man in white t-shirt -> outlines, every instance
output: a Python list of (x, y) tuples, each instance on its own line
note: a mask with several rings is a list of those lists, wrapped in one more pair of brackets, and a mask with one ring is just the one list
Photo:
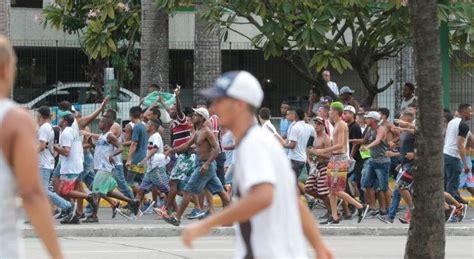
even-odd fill
[(289, 129), (287, 142), (283, 144), (283, 148), (289, 148), (288, 157), (290, 159), (292, 168), (297, 178), (300, 176), (302, 170), (305, 165), (307, 159), (306, 150), (307, 145), (308, 147), (308, 142), (311, 136), (314, 137), (314, 129), (308, 130), (309, 128), (304, 121), (304, 112), (301, 108), (296, 110), (290, 110), (290, 115), (295, 122), (293, 126)]
[[(59, 125), (62, 130), (59, 141), (59, 144), (54, 145), (54, 150), (59, 153), (61, 166), (60, 171), (59, 194), (64, 198), (79, 199), (85, 199), (92, 205), (94, 210), (97, 208), (98, 204), (94, 194), (88, 194), (75, 190), (78, 177), (83, 170), (83, 166), (82, 151), (82, 139), (77, 130), (75, 130), (71, 127), (75, 120), (74, 116), (71, 114), (67, 114), (61, 118)], [(79, 219), (74, 213), (63, 219), (62, 224), (79, 224)]]
[(445, 191), (452, 195), (457, 200), (461, 202), (463, 201), (462, 197), (458, 194), (458, 190), (460, 179), (460, 174), (463, 172), (468, 173), (469, 169), (466, 157), (466, 146), (470, 132), (469, 125), (465, 122), (471, 119), (473, 113), (471, 104), (461, 104), (458, 109), (459, 117), (455, 117), (448, 123), (446, 131), (443, 151), (444, 157), (445, 187)]
[(263, 129), (269, 133), (277, 138), (280, 142), (284, 142), (283, 138), (278, 132), (272, 123), (270, 119), (271, 117), (271, 113), (270, 109), (266, 107), (262, 107), (259, 111), (258, 116), (259, 121)]
[(330, 89), (334, 94), (334, 95), (339, 96), (339, 91), (338, 87), (336, 83), (331, 81), (331, 76), (330, 71), (326, 70), (325, 69), (322, 73), (323, 78), (327, 83), (327, 84)]
[(183, 241), (188, 247), (196, 237), (204, 235), (214, 226), (236, 223), (236, 258), (307, 258), (304, 235), (310, 243), (319, 259), (325, 258), (332, 258), (332, 254), (322, 239), (311, 214), (306, 206), (299, 200), (295, 177), (290, 164), (278, 142), (255, 123), (255, 113), (263, 99), (263, 92), (257, 79), (247, 72), (243, 71), (234, 71), (226, 73), (217, 80), (213, 88), (204, 90), (201, 94), (206, 97), (214, 100), (213, 104), (216, 112), (221, 120), (221, 125), (230, 129), (235, 137), (237, 147), (235, 157), (235, 173), (234, 177), (239, 200), (223, 210), (201, 221), (187, 226), (183, 233)]
[(38, 116), (37, 115), (39, 130), (38, 128), (39, 151), (39, 156), (40, 158), (39, 163), (41, 175), (43, 190), (47, 194), (49, 199), (66, 214), (71, 214), (73, 210), (73, 205), (61, 197), (56, 193), (49, 190), (49, 186), (51, 175), (55, 165), (54, 142), (54, 131), (51, 124), (51, 112), (49, 108), (44, 105), (37, 110)]

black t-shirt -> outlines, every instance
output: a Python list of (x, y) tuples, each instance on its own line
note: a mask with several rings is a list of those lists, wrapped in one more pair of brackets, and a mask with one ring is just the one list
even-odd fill
[(400, 135), (400, 155), (402, 160), (402, 164), (404, 169), (411, 169), (411, 168), (413, 164), (413, 160), (409, 160), (405, 158), (406, 154), (410, 152), (414, 152), (414, 148), (415, 142), (414, 134), (407, 132), (402, 132)]
[(468, 125), (467, 124), (464, 120), (462, 120), (459, 125), (459, 129), (458, 129), (459, 131), (458, 136), (466, 138), (470, 130)]
[[(349, 126), (349, 139), (360, 139), (363, 137), (361, 129), (359, 125), (354, 121)], [(362, 161), (362, 159), (359, 151), (357, 150), (354, 155), (354, 160), (358, 161)], [(351, 153), (354, 145), (351, 143), (349, 144), (350, 150)]]

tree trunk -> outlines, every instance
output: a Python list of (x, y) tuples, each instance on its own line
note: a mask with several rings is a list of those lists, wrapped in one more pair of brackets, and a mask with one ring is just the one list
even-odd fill
[(141, 79), (140, 92), (141, 96), (145, 95), (147, 87), (151, 84), (157, 84), (161, 86), (166, 90), (169, 86), (169, 35), (168, 14), (163, 11), (158, 11), (156, 6), (153, 0), (142, 0), (141, 16), (142, 24), (142, 29), (140, 46), (141, 52)]
[[(146, 95), (147, 87), (152, 84), (157, 84), (164, 89), (169, 89), (169, 31), (168, 14), (163, 10), (158, 11), (156, 6), (153, 0), (141, 0), (141, 16), (142, 26), (140, 47), (141, 51), (140, 55), (141, 59), (141, 68), (140, 93), (143, 98)], [(164, 125), (165, 131), (163, 138), (164, 143), (170, 145), (171, 139), (169, 125)]]
[(442, 157), (443, 138), (442, 133), (442, 97), (440, 56), (437, 0), (418, 0), (416, 1), (409, 1), (414, 39), (414, 49), (416, 58), (415, 67), (415, 76), (417, 83), (416, 94), (418, 98), (418, 104), (417, 121), (418, 127), (415, 146), (416, 154), (413, 189), (414, 193), (414, 211), (409, 229), (405, 255), (406, 259), (444, 258), (445, 240), (444, 218), (443, 207), (444, 202), (443, 187), (444, 179)]
[(199, 12), (196, 12), (195, 17), (194, 51), (194, 65), (193, 100), (195, 104), (205, 101), (204, 99), (198, 95), (199, 90), (210, 87), (221, 74), (221, 55), (220, 40), (217, 31), (208, 32), (205, 29), (207, 23), (199, 17)]

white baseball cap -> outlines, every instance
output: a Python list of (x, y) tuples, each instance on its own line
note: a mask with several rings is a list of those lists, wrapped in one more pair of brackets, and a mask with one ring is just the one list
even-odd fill
[(350, 105), (346, 105), (348, 106), (345, 106), (344, 111), (349, 111), (353, 113), (354, 114), (356, 114), (356, 111), (354, 107)]
[(206, 108), (202, 107), (195, 109), (193, 107), (194, 112), (202, 116), (205, 120), (209, 120), (210, 116), (208, 110)]
[(228, 97), (243, 101), (256, 108), (260, 107), (262, 103), (264, 95), (262, 88), (259, 82), (253, 75), (246, 71), (231, 71), (225, 73), (217, 79), (212, 88), (205, 89), (199, 92), (200, 95), (209, 99), (216, 99), (222, 97)]
[(363, 117), (367, 118), (369, 118), (373, 119), (377, 121), (380, 121), (381, 120), (381, 116), (380, 113), (379, 113), (375, 111), (371, 111), (366, 115)]

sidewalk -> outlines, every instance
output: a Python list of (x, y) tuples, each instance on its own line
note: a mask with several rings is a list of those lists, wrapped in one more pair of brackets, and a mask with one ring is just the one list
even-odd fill
[[(134, 221), (129, 221), (118, 215), (115, 219), (111, 219), (111, 213), (110, 209), (100, 209), (99, 214), (100, 224), (60, 225), (56, 220), (56, 229), (58, 236), (63, 237), (166, 237), (179, 236), (182, 228), (193, 221), (183, 219), (181, 227), (175, 227), (166, 223), (161, 219), (157, 219), (157, 215), (146, 215)], [(366, 219), (359, 224), (357, 224), (356, 218), (348, 221), (342, 221), (340, 225), (319, 226), (324, 236), (407, 236), (408, 225), (401, 224), (397, 219), (393, 224), (385, 224), (374, 218)], [(465, 219), (459, 223), (446, 223), (446, 236), (473, 236), (474, 230), (474, 209), (470, 208)], [(209, 235), (214, 236), (229, 236), (233, 235), (234, 231), (232, 227), (220, 227), (212, 230)], [(23, 226), (23, 237), (36, 237), (30, 225)], [(313, 209), (315, 217), (322, 215), (324, 211), (320, 209)], [(405, 213), (402, 210), (397, 216), (401, 217)]]

